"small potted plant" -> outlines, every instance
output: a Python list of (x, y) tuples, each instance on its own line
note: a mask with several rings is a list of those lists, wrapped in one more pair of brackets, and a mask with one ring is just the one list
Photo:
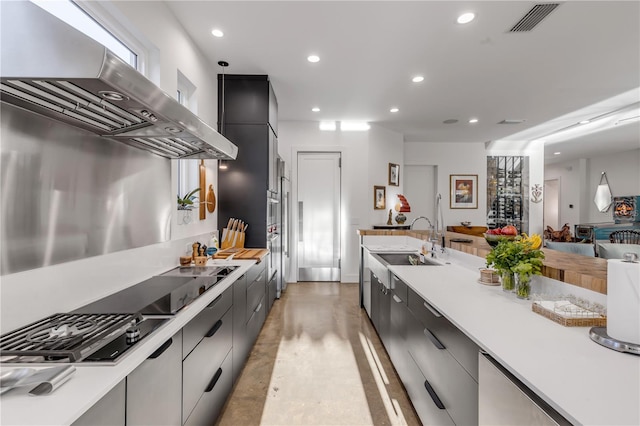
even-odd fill
[[(544, 257), (544, 253), (535, 247), (536, 243), (535, 236), (529, 237), (518, 236), (513, 240), (501, 240), (491, 251), (486, 258), (488, 268), (492, 266), (500, 272), (503, 290), (508, 291), (516, 290), (517, 296), (521, 298), (528, 298), (530, 290), (530, 283), (531, 275), (540, 275)], [(519, 291), (516, 287), (519, 282), (522, 288)]]
[(199, 192), (201, 188), (197, 188), (181, 198), (178, 194), (177, 198), (178, 206), (178, 210), (191, 210), (194, 206), (194, 202), (198, 197), (194, 195)]

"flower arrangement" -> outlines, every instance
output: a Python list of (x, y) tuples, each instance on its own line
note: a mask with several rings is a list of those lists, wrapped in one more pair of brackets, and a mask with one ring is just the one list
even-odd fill
[(519, 297), (527, 298), (529, 294), (530, 288), (529, 284), (531, 275), (541, 275), (544, 253), (536, 247), (534, 248), (535, 242), (535, 238), (518, 236), (513, 240), (501, 240), (491, 251), (486, 257), (487, 267), (492, 266), (501, 273), (503, 280), (503, 289), (511, 291), (514, 287), (513, 274), (516, 274), (519, 282), (526, 284), (526, 288), (521, 289), (516, 289)]

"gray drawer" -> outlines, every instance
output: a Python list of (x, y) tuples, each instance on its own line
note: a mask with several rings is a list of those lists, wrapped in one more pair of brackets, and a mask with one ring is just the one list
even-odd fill
[(408, 299), (409, 309), (422, 324), (431, 331), (453, 356), (467, 371), (474, 379), (477, 383), (478, 377), (478, 355), (479, 347), (468, 337), (443, 316), (432, 306), (426, 302), (414, 291), (408, 287)]
[(203, 339), (183, 362), (183, 400), (182, 415), (183, 421), (188, 417), (231, 348), (232, 344), (232, 310), (228, 310), (222, 319), (222, 324), (213, 336)]
[(417, 321), (413, 321), (408, 328), (410, 347), (410, 353), (426, 379), (428, 380), (444, 405), (451, 418), (459, 425), (470, 425), (478, 423), (478, 384), (464, 368), (456, 361), (448, 350), (440, 347), (433, 337), (425, 333), (426, 329)]
[(256, 264), (249, 269), (246, 274), (247, 276), (247, 281), (249, 285), (253, 282), (257, 280), (263, 280), (263, 284), (265, 282), (266, 274), (265, 270), (266, 266), (266, 261), (262, 261)]
[(204, 337), (216, 324), (223, 316), (232, 305), (233, 292), (233, 288), (229, 287), (203, 310), (183, 328), (183, 360), (187, 356)]
[(395, 274), (390, 274), (391, 278), (391, 289), (394, 294), (401, 299), (403, 304), (407, 306), (408, 296), (408, 285), (394, 275)]
[(441, 409), (437, 406), (425, 385), (426, 380), (420, 369), (412, 358), (409, 355), (407, 365), (407, 379), (403, 381), (407, 393), (421, 421), (425, 425), (454, 425), (453, 421), (449, 415), (446, 409)]
[(247, 291), (247, 299), (246, 322), (250, 319), (261, 300), (265, 295), (265, 288), (266, 290), (265, 282), (256, 280), (248, 284)]
[(252, 312), (252, 316), (247, 323), (247, 328), (246, 335), (249, 353), (258, 335), (265, 320), (266, 316), (265, 311), (266, 313), (265, 299), (263, 294), (263, 298), (259, 302), (256, 307)]
[(232, 355), (230, 351), (221, 366), (217, 369), (212, 377), (210, 377), (207, 387), (191, 413), (184, 424), (187, 426), (192, 426), (213, 425), (218, 417), (225, 402), (232, 388)]

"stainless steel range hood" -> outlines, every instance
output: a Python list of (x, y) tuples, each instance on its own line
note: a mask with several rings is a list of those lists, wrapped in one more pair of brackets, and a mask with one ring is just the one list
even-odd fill
[(0, 60), (1, 100), (26, 109), (122, 142), (167, 158), (185, 158), (236, 159), (237, 147), (166, 93), (102, 45), (28, 1), (2, 2), (0, 39), (2, 43)]

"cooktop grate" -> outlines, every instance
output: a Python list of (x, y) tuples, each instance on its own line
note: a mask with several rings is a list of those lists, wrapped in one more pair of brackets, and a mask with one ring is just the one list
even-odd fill
[(56, 314), (47, 318), (40, 320), (21, 328), (0, 336), (0, 356), (5, 357), (13, 356), (20, 357), (43, 357), (45, 361), (72, 362), (80, 361), (90, 353), (105, 345), (117, 337), (133, 324), (140, 322), (143, 318), (137, 314)]

